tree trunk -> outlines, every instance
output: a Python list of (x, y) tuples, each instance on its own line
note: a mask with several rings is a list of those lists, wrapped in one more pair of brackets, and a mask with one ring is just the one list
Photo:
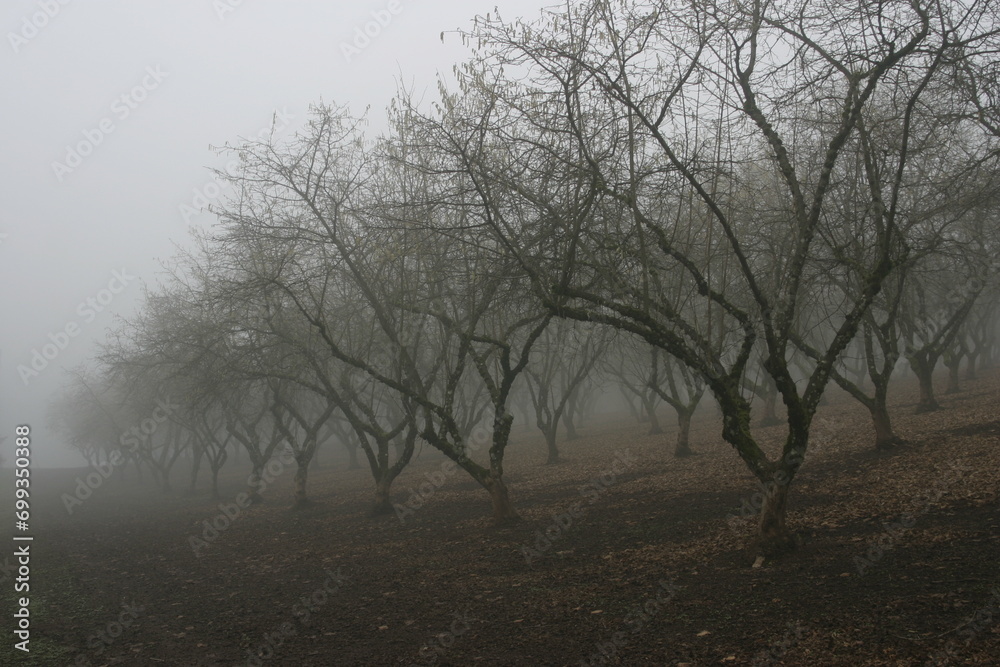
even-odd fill
[(689, 436), (692, 419), (692, 411), (682, 410), (677, 410), (678, 424), (678, 431), (674, 454), (678, 458), (688, 457), (693, 454), (689, 444)]
[(933, 386), (933, 367), (927, 361), (919, 360), (915, 363), (911, 363), (913, 370), (919, 381), (920, 393), (920, 398), (915, 411), (918, 414), (938, 410), (940, 406), (935, 397)]
[(520, 519), (510, 500), (508, 490), (502, 479), (494, 476), (488, 480), (488, 488), (491, 498), (493, 517), (497, 522), (506, 522)]
[(763, 555), (770, 557), (777, 556), (795, 549), (795, 538), (788, 529), (786, 523), (787, 496), (789, 488), (789, 483), (782, 484), (772, 481), (765, 486), (760, 516), (758, 536), (758, 547)]
[(560, 463), (560, 457), (557, 445), (557, 429), (554, 424), (551, 428), (544, 430), (545, 440), (546, 438), (547, 456), (546, 465), (552, 465)]
[(870, 410), (871, 415), (875, 432), (875, 448), (878, 450), (889, 450), (903, 441), (894, 432), (891, 422), (890, 416), (884, 401), (879, 401), (877, 397)]

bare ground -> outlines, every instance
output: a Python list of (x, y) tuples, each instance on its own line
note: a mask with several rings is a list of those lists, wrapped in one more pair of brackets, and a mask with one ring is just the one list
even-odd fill
[[(915, 387), (904, 381), (895, 392), (894, 418), (908, 445), (888, 454), (875, 452), (866, 411), (832, 388), (832, 404), (821, 409), (814, 445), (790, 493), (790, 522), (803, 541), (795, 554), (753, 567), (756, 554), (747, 547), (755, 489), (746, 468), (721, 440), (716, 416), (706, 409), (696, 421), (691, 443), (699, 455), (682, 461), (671, 458), (673, 433), (648, 437), (644, 427), (616, 417), (583, 425), (580, 439), (562, 445), (566, 463), (543, 467), (544, 445), (536, 435), (516, 427), (507, 463), (512, 496), (524, 521), (498, 528), (488, 519), (489, 497), (462, 473), (444, 474), (442, 457), (428, 448), (395, 484), (395, 503), (404, 504), (412, 491), (430, 491), (420, 508), (403, 516), (369, 517), (374, 484), (364, 470), (349, 471), (332, 458), (310, 476), (311, 507), (291, 512), (291, 469), (280, 473), (265, 493), (266, 502), (223, 521), (219, 502), (231, 513), (245, 477), (234, 472), (223, 481), (221, 502), (205, 494), (163, 496), (148, 485), (110, 480), (68, 515), (61, 499), (88, 470), (34, 470), (31, 567), (32, 651), (27, 658), (4, 641), (0, 664), (63, 665), (748, 665), (922, 665), (935, 658), (957, 664), (1000, 664), (1000, 410), (1000, 373), (965, 383), (964, 392), (941, 397), (943, 411), (914, 416)], [(205, 520), (225, 527), (196, 554), (190, 538), (205, 537)], [(6, 619), (12, 614), (11, 572), (2, 570)], [(4, 470), (4, 509), (12, 507), (10, 470)], [(760, 431), (774, 451), (782, 430), (777, 427)], [(176, 468), (176, 484), (185, 486), (186, 465)]]

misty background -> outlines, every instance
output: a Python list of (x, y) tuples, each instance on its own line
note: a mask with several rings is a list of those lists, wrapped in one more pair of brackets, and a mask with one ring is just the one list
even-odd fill
[(210, 149), (270, 130), (289, 136), (304, 122), (312, 102), (347, 104), (357, 114), (368, 108), (372, 130), (383, 127), (385, 107), (401, 85), (433, 100), (439, 75), (444, 76), (469, 53), (453, 30), (468, 27), (474, 15), (499, 11), (505, 19), (534, 18), (547, 3), (537, 0), (415, 2), (407, 0), (334, 3), (309, 0), (293, 3), (259, 0), (182, 0), (167, 2), (20, 0), (0, 5), (3, 39), (0, 74), (6, 85), (5, 121), (0, 128), (4, 170), (0, 185), (0, 263), (4, 287), (0, 297), (3, 319), (0, 343), (0, 436), (11, 436), (17, 423), (32, 426), (35, 467), (76, 466), (84, 463), (45, 424), (48, 402), (68, 378), (66, 372), (90, 358), (118, 317), (132, 316), (146, 286), (155, 286), (160, 265), (191, 240), (188, 230), (209, 228), (215, 217), (199, 209), (220, 199), (210, 168), (223, 168), (227, 160)]

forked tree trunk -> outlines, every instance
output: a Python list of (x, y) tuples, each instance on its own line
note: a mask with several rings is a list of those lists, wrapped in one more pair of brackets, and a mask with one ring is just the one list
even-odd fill
[(692, 411), (684, 410), (677, 410), (678, 424), (678, 431), (674, 454), (676, 458), (681, 458), (691, 456), (693, 452), (690, 447), (689, 442), (690, 428), (692, 420)]

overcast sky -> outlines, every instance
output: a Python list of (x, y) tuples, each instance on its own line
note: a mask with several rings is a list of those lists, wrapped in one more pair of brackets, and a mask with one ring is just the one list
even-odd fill
[[(437, 72), (447, 72), (468, 53), (454, 34), (441, 41), (441, 32), (469, 26), (473, 16), (499, 9), (503, 18), (537, 17), (544, 0), (459, 1), (367, 0), (361, 2), (250, 0), (76, 0), (7, 0), (0, 5), (0, 24), (4, 33), (0, 66), (6, 101), (0, 135), (4, 174), (0, 181), (0, 266), (2, 271), (0, 357), (0, 436), (8, 436), (3, 453), (9, 464), (15, 424), (32, 425), (35, 466), (82, 464), (44, 425), (47, 403), (67, 378), (64, 370), (87, 360), (119, 316), (130, 316), (139, 304), (143, 285), (155, 286), (160, 262), (175, 254), (175, 245), (188, 245), (189, 227), (210, 227), (213, 216), (192, 211), (214, 192), (208, 167), (225, 164), (208, 148), (250, 136), (268, 127), (274, 117), (289, 135), (303, 122), (311, 102), (347, 104), (358, 114), (369, 106), (376, 127), (400, 80), (433, 99)], [(375, 37), (358, 38), (365, 29)]]

